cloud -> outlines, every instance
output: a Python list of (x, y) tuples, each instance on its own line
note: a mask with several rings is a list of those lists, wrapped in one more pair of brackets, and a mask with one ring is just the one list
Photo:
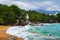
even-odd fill
[(52, 0), (47, 0), (49, 1), (45, 0), (0, 0), (0, 3), (3, 4), (11, 5), (14, 4), (21, 8), (21, 9), (30, 10), (37, 10), (41, 9), (49, 11), (60, 11), (60, 3), (58, 2), (59, 0), (58, 1), (54, 0), (56, 1)]
[(55, 3), (57, 2), (51, 1), (44, 1), (46, 2), (42, 2), (40, 6), (41, 9), (41, 6), (44, 10), (51, 11), (60, 11), (60, 7), (59, 4)]
[(11, 0), (0, 0), (0, 4), (5, 4), (10, 5), (14, 2)]
[(32, 3), (22, 2), (17, 1), (15, 2), (14, 0), (13, 4), (17, 5), (21, 8), (26, 10), (30, 10), (31, 9), (32, 10), (37, 9), (36, 5), (30, 4)]
[[(59, 4), (56, 4), (56, 2), (53, 1), (45, 1), (40, 3), (40, 5), (38, 5), (40, 9), (40, 8), (48, 11), (60, 11), (60, 7)], [(39, 4), (39, 3), (38, 4)]]
[(58, 3), (57, 5), (56, 2), (52, 1), (48, 1), (38, 2), (26, 2), (14, 1), (13, 4), (15, 4), (19, 6), (21, 8), (26, 10), (30, 10), (31, 9), (32, 10), (41, 9), (49, 11), (60, 11), (60, 7)]
[(60, 11), (60, 7), (57, 5), (52, 5), (51, 7), (47, 7), (46, 10), (51, 11)]
[(36, 5), (38, 8), (46, 9), (44, 8), (49, 7), (53, 5), (53, 2), (51, 1), (46, 1), (42, 2), (33, 2), (32, 4)]

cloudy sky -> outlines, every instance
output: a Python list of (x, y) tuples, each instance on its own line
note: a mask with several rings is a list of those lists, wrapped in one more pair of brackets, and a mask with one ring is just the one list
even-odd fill
[(14, 4), (18, 6), (23, 9), (28, 10), (40, 10), (41, 9), (49, 11), (60, 11), (60, 0), (0, 0), (0, 4), (5, 4), (10, 5)]

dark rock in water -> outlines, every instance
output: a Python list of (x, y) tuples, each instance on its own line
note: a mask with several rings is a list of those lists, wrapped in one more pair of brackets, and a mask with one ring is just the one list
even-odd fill
[(44, 39), (47, 40), (56, 40), (54, 39)]
[(44, 39), (47, 40), (60, 40), (60, 38), (56, 38), (54, 39)]
[(56, 40), (60, 40), (60, 38), (56, 38)]
[(48, 36), (52, 36), (52, 34), (48, 34)]

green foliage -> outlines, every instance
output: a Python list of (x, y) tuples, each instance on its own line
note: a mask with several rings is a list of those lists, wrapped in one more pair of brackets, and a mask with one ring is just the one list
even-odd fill
[[(12, 8), (6, 5), (0, 5), (0, 18), (2, 18), (1, 21), (2, 19), (1, 23), (7, 24), (10, 24), (14, 22), (15, 18), (15, 14), (12, 10)], [(2, 21), (3, 21), (3, 22), (2, 23)], [(9, 22), (10, 23), (8, 23), (8, 22)]]
[(59, 23), (60, 21), (60, 14), (57, 14), (57, 19)]
[(29, 16), (29, 21), (36, 22), (56, 22), (56, 21), (60, 22), (60, 14), (55, 15), (57, 16), (47, 14), (39, 13), (33, 10), (32, 12), (32, 10), (26, 11), (19, 8), (18, 6), (14, 5), (9, 6), (1, 4), (0, 5), (0, 24), (9, 24), (16, 23), (16, 21), (17, 19), (21, 21), (22, 20), (26, 21), (26, 14), (30, 15)]
[(4, 21), (1, 17), (0, 20), (0, 24), (4, 24)]
[(19, 16), (22, 15), (22, 9), (21, 9), (17, 6), (16, 5), (12, 5), (10, 6), (15, 14)]

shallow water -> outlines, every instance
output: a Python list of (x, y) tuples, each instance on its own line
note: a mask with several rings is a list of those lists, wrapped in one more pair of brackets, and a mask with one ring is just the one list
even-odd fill
[[(8, 34), (15, 35), (15, 36), (24, 38), (24, 40), (60, 40), (60, 24), (56, 23), (53, 23), (53, 24), (41, 26), (34, 26), (28, 25), (24, 27), (10, 27), (7, 31), (6, 33)], [(48, 35), (49, 34), (51, 35)]]
[(46, 35), (50, 34), (52, 36), (60, 36), (60, 24), (57, 23), (56, 25), (54, 22), (54, 24), (41, 26), (32, 26), (34, 27), (30, 26), (29, 31), (32, 32), (41, 34)]

